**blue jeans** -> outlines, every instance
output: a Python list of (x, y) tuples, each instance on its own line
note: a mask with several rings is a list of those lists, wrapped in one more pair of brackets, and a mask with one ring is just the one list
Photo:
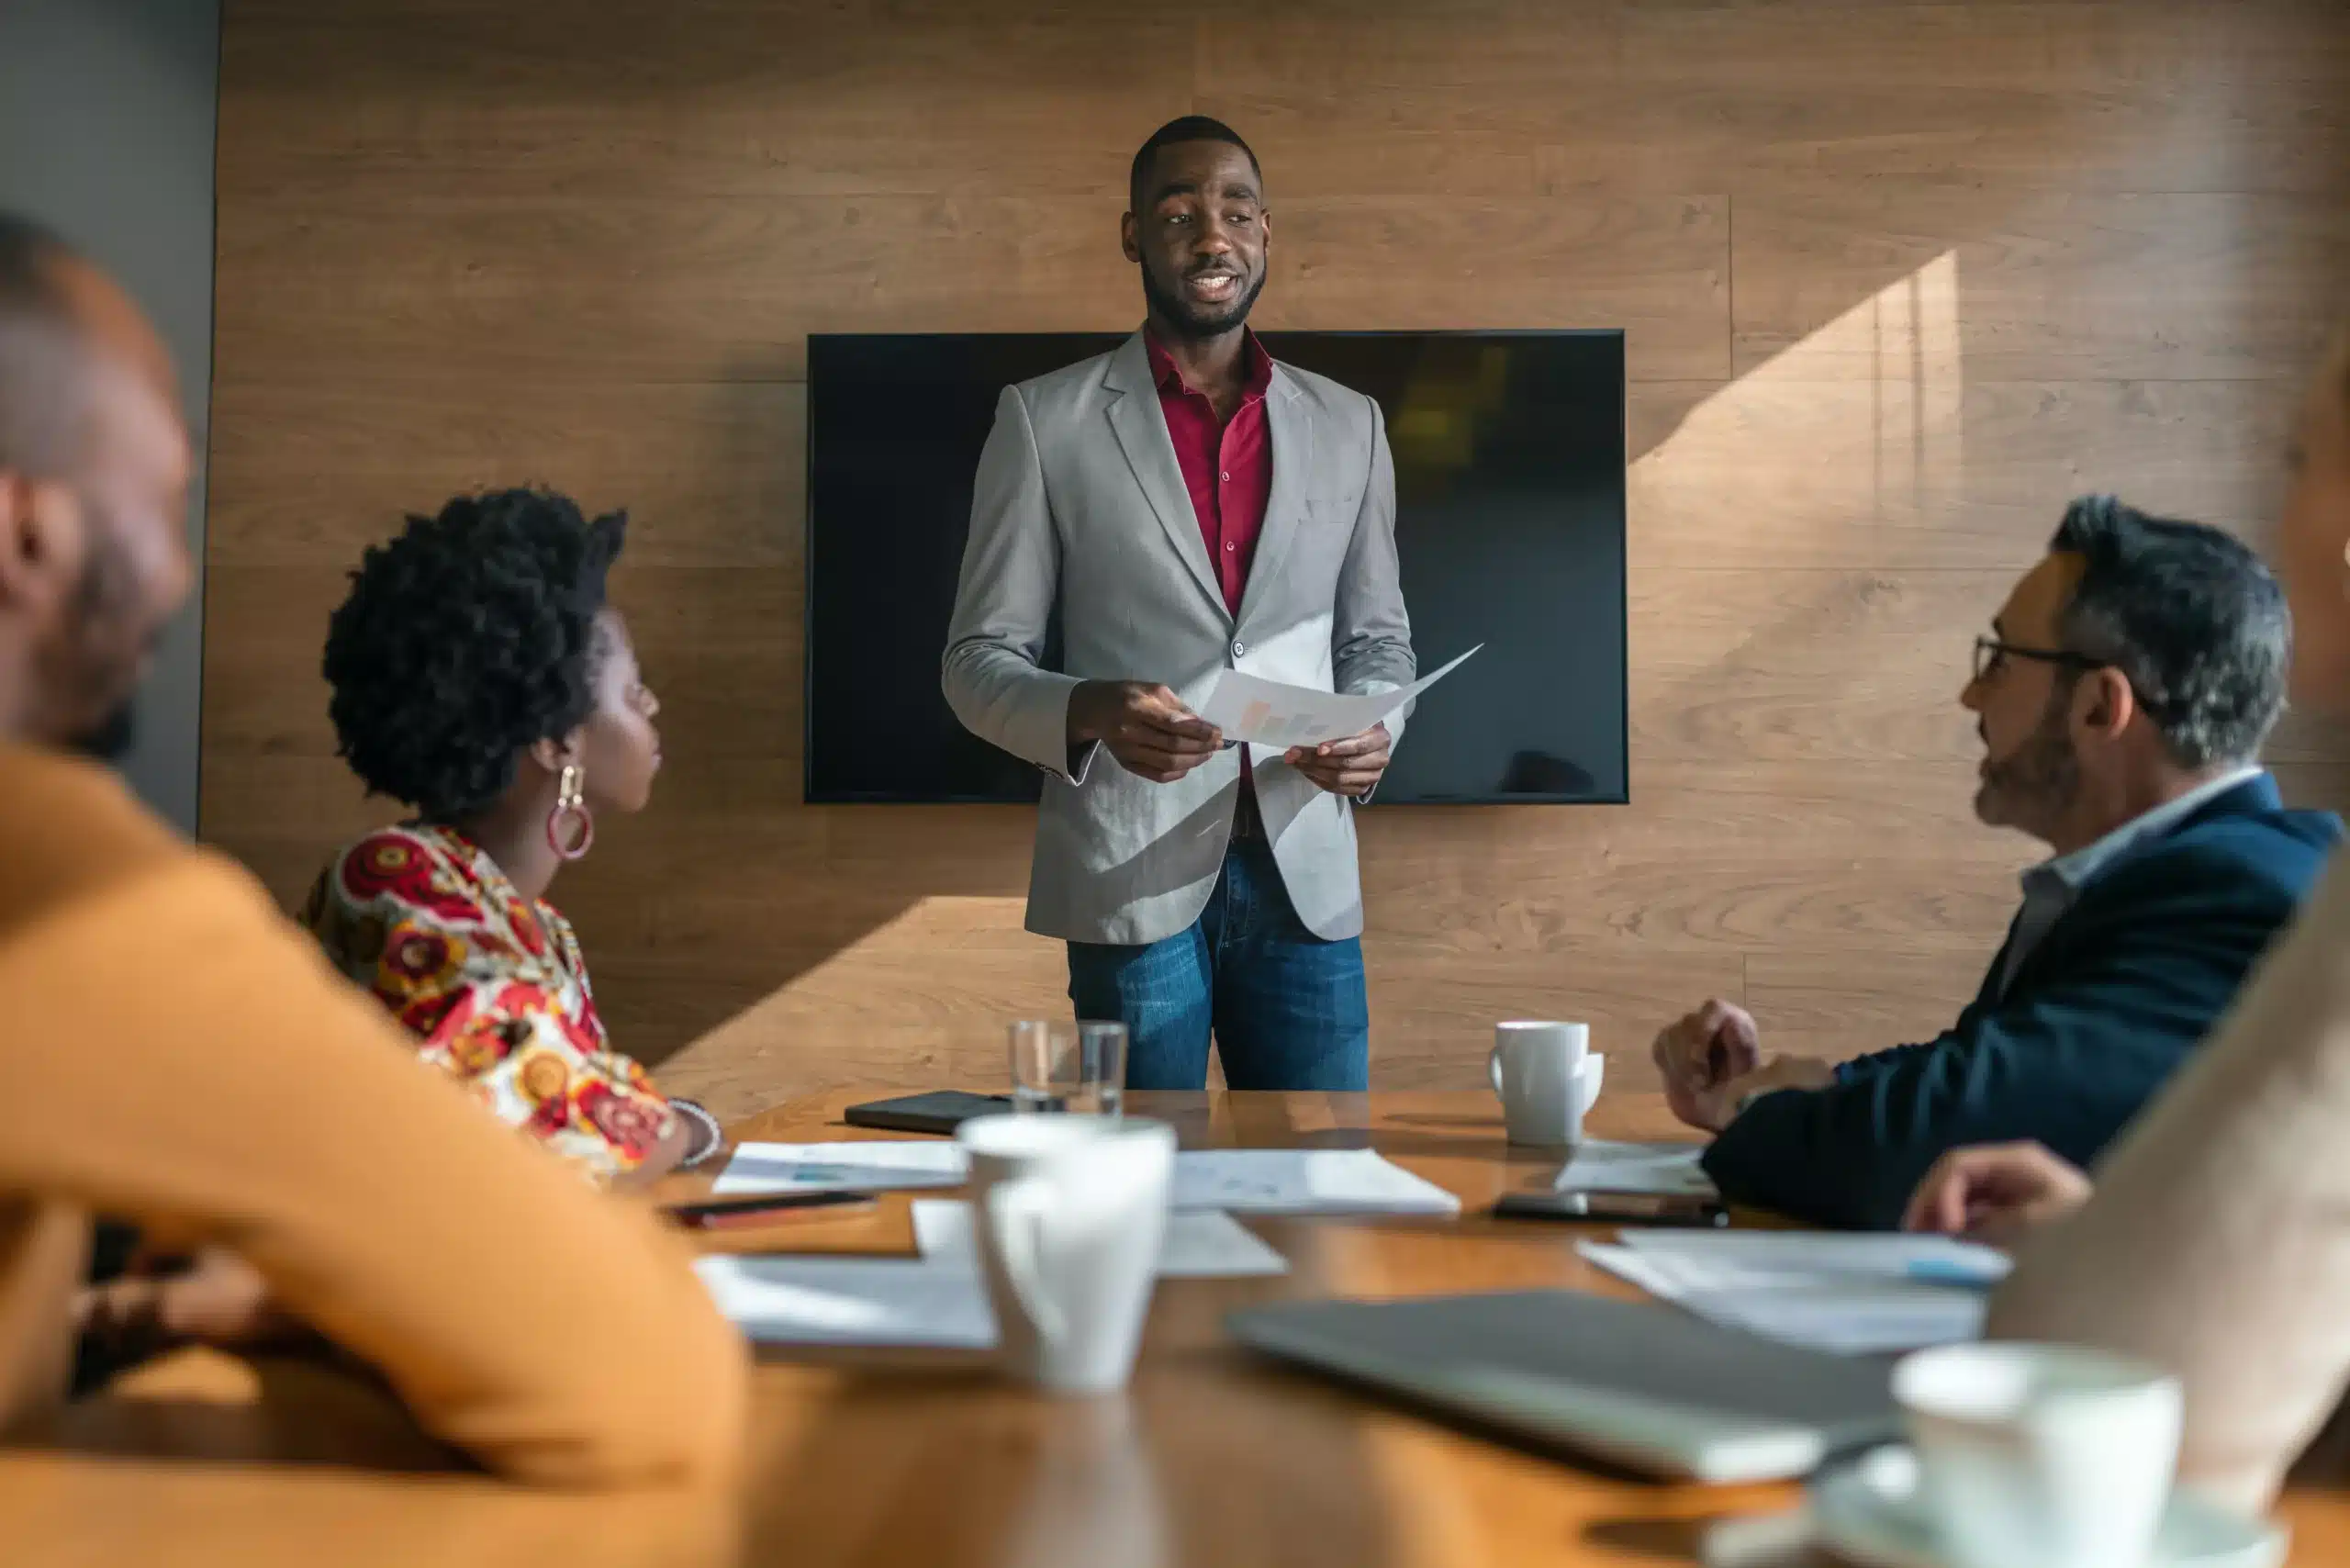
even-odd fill
[(1128, 1088), (1198, 1090), (1204, 1086), (1211, 1034), (1220, 1053), (1226, 1084), (1234, 1089), (1358, 1092), (1367, 1089), (1369, 1016), (1360, 939), (1322, 940), (1304, 927), (1294, 912), (1268, 843), (1260, 838), (1234, 842), (1205, 910), (1188, 929), (1158, 942), (1137, 946), (1069, 943), (1069, 993), (1079, 1018), (1123, 1021), (1129, 1030)]

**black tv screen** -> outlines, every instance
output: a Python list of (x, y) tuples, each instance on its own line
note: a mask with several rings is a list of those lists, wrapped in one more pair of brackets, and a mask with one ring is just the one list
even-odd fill
[[(1415, 648), (1424, 673), (1480, 643), (1483, 650), (1422, 698), (1377, 797), (1379, 802), (1622, 801), (1628, 799), (1625, 572), (1626, 456), (1623, 334), (1605, 332), (1265, 332), (1275, 358), (1330, 376), (1375, 398), (1384, 413), (1396, 472), (1398, 553)], [(1035, 801), (1041, 785), (1035, 768), (964, 731), (940, 694), (940, 666), (969, 518), (974, 476), (1002, 387), (1116, 347), (1120, 334), (811, 334), (809, 344), (805, 794), (809, 802)]]

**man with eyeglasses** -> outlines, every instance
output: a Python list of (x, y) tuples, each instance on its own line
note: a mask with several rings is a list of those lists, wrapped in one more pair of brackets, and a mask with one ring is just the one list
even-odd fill
[(2022, 874), (2023, 902), (1975, 999), (1941, 1036), (1832, 1066), (1800, 1055), (1766, 1056), (1751, 1016), (1716, 999), (1662, 1032), (1653, 1051), (1676, 1114), (1716, 1137), (1705, 1166), (1727, 1197), (1814, 1223), (1870, 1227), (1897, 1226), (1909, 1193), (1940, 1154), (1962, 1145), (2031, 1138), (2081, 1166), (2090, 1163), (2211, 1028), (2271, 938), (2288, 924), (2343, 830), (2333, 814), (2287, 810), (2256, 753), (2281, 711), (2290, 638), (2288, 612), (2276, 581), (2245, 546), (2214, 528), (2146, 516), (2106, 496), (2073, 502), (2043, 557), (2019, 583), (1975, 646), (1972, 678), (1962, 694), (1986, 748), (1974, 806), (1980, 820), (2045, 842), (2053, 856)]

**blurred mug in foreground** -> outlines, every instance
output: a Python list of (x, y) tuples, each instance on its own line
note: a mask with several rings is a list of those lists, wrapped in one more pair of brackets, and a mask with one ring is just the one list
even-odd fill
[(1919, 1352), (1898, 1363), (1892, 1382), (1916, 1456), (1922, 1510), (1951, 1568), (2145, 1568), (2171, 1490), (2180, 1438), (2183, 1401), (2179, 1381), (2149, 1362), (2075, 1346), (1972, 1342)]
[(1130, 1375), (1152, 1289), (1165, 1225), (1176, 1139), (1168, 1124), (1064, 1114), (1016, 1114), (979, 1117), (962, 1124), (956, 1136), (970, 1158), (975, 1228), (997, 1325), (1002, 1365), (1013, 1374), (1055, 1392), (1098, 1394), (1122, 1388)]

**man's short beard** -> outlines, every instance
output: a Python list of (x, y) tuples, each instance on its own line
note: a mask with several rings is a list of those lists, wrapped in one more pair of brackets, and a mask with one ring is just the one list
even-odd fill
[(1147, 309), (1177, 336), (1189, 342), (1214, 338), (1244, 326), (1268, 274), (1262, 272), (1225, 315), (1211, 319), (1201, 316), (1196, 307), (1178, 291), (1169, 291), (1160, 285), (1148, 260), (1139, 265)]
[[(2072, 697), (2069, 686), (2059, 685), (2034, 732), (2009, 756), (1989, 765), (1977, 796), (1977, 814), (1991, 824), (2013, 826), (2030, 832), (2057, 822), (2071, 807), (2080, 787), (2078, 757), (2067, 727)], [(2008, 808), (1996, 815), (1990, 808), (1995, 800)]]
[[(65, 636), (70, 639), (93, 639), (103, 647), (106, 630), (129, 620), (135, 612), (138, 590), (117, 519), (95, 499), (85, 495), (83, 502), (91, 537), (84, 573), (69, 604)], [(108, 764), (119, 763), (131, 750), (137, 735), (136, 692), (117, 695), (102, 716), (63, 737), (62, 746), (79, 755)], [(85, 641), (61, 645), (55, 680), (70, 689), (78, 688), (85, 700), (95, 695), (90, 687), (118, 687), (125, 670), (106, 671), (105, 662)]]
[(110, 765), (118, 764), (128, 756), (136, 742), (138, 732), (136, 700), (127, 700), (105, 719), (71, 740), (69, 749), (89, 759)]

